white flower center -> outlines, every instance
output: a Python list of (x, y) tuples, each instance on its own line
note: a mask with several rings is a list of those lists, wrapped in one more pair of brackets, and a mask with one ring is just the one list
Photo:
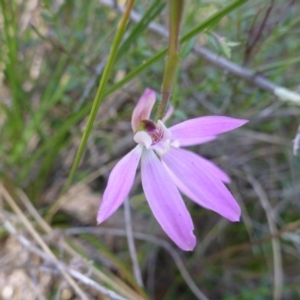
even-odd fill
[(169, 131), (161, 120), (159, 120), (156, 125), (156, 130), (150, 132), (142, 131), (137, 132), (134, 136), (134, 139), (137, 143), (142, 145), (148, 149), (153, 149), (161, 156), (166, 153), (170, 150), (171, 138), (171, 132)]

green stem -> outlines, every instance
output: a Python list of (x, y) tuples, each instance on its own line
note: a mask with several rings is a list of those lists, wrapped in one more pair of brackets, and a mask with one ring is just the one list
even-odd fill
[[(103, 99), (105, 88), (110, 74), (116, 58), (118, 49), (122, 40), (130, 14), (132, 8), (135, 0), (128, 0), (126, 8), (122, 17), (119, 23), (116, 34), (114, 38), (110, 52), (101, 79), (91, 110), (87, 123), (86, 128), (84, 132), (74, 161), (66, 183), (60, 194), (60, 196), (66, 192), (71, 184), (74, 178), (75, 173), (81, 160), (83, 154), (90, 134), (100, 105)], [(60, 207), (60, 199), (64, 199), (62, 197), (58, 197), (58, 199), (52, 206), (49, 211), (47, 215), (47, 220), (50, 220)]]
[(164, 114), (173, 89), (173, 85), (178, 66), (179, 66), (179, 54), (178, 50), (179, 46), (179, 41), (180, 27), (184, 4), (184, 0), (169, 0), (169, 36), (168, 53), (165, 68), (162, 86), (161, 88), (162, 98), (159, 106), (157, 112), (156, 121), (162, 118)]

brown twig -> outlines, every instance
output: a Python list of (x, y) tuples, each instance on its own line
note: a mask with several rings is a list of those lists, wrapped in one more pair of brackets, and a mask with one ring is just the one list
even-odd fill
[[(198, 299), (203, 300), (209, 300), (206, 296), (198, 287), (195, 283), (191, 276), (188, 272), (179, 254), (168, 242), (154, 236), (143, 233), (138, 232), (134, 232), (133, 236), (137, 239), (143, 240), (158, 245), (166, 250), (170, 254), (176, 265), (181, 275), (190, 289)], [(82, 227), (78, 228), (71, 228), (64, 231), (65, 234), (70, 235), (86, 233), (93, 234), (110, 234), (110, 235), (126, 237), (126, 231), (121, 229), (108, 228), (92, 227)]]
[(271, 2), (267, 9), (267, 10), (259, 27), (253, 39), (250, 42), (251, 37), (251, 33), (252, 33), (256, 18), (258, 17), (260, 11), (255, 15), (254, 20), (251, 27), (249, 32), (248, 39), (245, 50), (244, 58), (244, 62), (246, 65), (249, 61), (251, 53), (253, 50), (253, 49), (262, 36), (265, 26), (269, 17), (274, 4), (274, 0), (271, 0)]
[(60, 262), (53, 259), (49, 254), (42, 251), (31, 243), (30, 241), (23, 236), (18, 234), (17, 230), (14, 227), (9, 221), (5, 221), (4, 226), (10, 234), (14, 235), (22, 245), (24, 247), (28, 250), (41, 258), (45, 261), (54, 265), (57, 270), (62, 270), (62, 269), (70, 275), (89, 287), (91, 287), (100, 292), (101, 294), (109, 296), (111, 299), (120, 300), (125, 300), (127, 299), (108, 289), (86, 276), (74, 269)]
[[(91, 265), (91, 268), (93, 275), (97, 276), (100, 281), (110, 286), (121, 294), (130, 299), (141, 300), (146, 299), (130, 288), (124, 283), (115, 276), (111, 274), (110, 276), (106, 275), (105, 273)], [(54, 236), (55, 232), (49, 224), (41, 217), (24, 192), (20, 190), (18, 190), (17, 194), (24, 205), (28, 211), (46, 234)], [(78, 254), (66, 241), (62, 240), (61, 245), (64, 251), (73, 257), (82, 259), (84, 262), (85, 258)], [(89, 175), (83, 182), (89, 182), (97, 177), (103, 170), (100, 169)]]
[(300, 219), (296, 221), (291, 223), (290, 223), (281, 229), (275, 234), (274, 235), (270, 235), (262, 239), (249, 243), (245, 243), (227, 248), (219, 252), (206, 257), (204, 264), (209, 263), (211, 263), (219, 259), (233, 255), (240, 252), (249, 250), (253, 248), (254, 247), (262, 245), (266, 243), (269, 243), (273, 238), (277, 238), (283, 235), (284, 233), (289, 232), (296, 231), (300, 226)]
[[(25, 227), (43, 250), (51, 259), (59, 265), (59, 261), (47, 245), (43, 240), (39, 234), (32, 225), (26, 217), (25, 215), (15, 202), (14, 200), (1, 183), (0, 184), (0, 193), (4, 199), (7, 203), (18, 216)], [(65, 270), (59, 267), (60, 268), (58, 268), (63, 276), (70, 285), (73, 288), (77, 295), (81, 297), (81, 299), (87, 300), (89, 299), (87, 296), (74, 280)]]

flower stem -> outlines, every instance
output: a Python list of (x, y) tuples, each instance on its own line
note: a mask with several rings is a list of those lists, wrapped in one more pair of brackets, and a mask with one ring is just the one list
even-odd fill
[(184, 0), (168, 0), (169, 8), (169, 38), (168, 51), (165, 68), (162, 86), (161, 88), (162, 98), (160, 104), (158, 108), (156, 119), (158, 120), (162, 118), (165, 112), (169, 99), (171, 95), (174, 81), (177, 69), (179, 65), (179, 50), (178, 52), (179, 45), (179, 41), (180, 27), (184, 4)]
[[(130, 14), (132, 8), (135, 0), (128, 0), (126, 8), (120, 21), (118, 25), (117, 29), (104, 70), (99, 85), (91, 110), (84, 133), (83, 134), (79, 147), (66, 183), (60, 194), (60, 196), (65, 193), (68, 189), (73, 180), (74, 176), (82, 157), (97, 114), (100, 105), (104, 97), (104, 93), (107, 82), (116, 58), (118, 49), (122, 40)], [(61, 200), (59, 199), (64, 199), (64, 197), (58, 197), (58, 201), (54, 202), (47, 214), (46, 219), (49, 221), (61, 206)]]

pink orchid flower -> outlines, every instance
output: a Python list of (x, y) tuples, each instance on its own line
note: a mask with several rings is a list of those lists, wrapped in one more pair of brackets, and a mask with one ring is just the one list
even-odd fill
[(211, 162), (189, 151), (178, 148), (182, 146), (189, 146), (203, 143), (215, 139), (217, 135), (232, 130), (245, 124), (247, 120), (238, 119), (222, 116), (208, 116), (191, 119), (168, 128), (164, 124), (161, 119), (156, 123), (150, 120), (151, 111), (155, 103), (156, 95), (154, 91), (146, 88), (133, 112), (131, 124), (134, 134), (134, 140), (138, 145), (120, 160), (113, 169), (109, 177), (107, 186), (104, 192), (97, 218), (98, 223), (102, 223), (117, 210), (127, 197), (132, 187), (140, 159), (141, 161), (141, 175), (143, 189), (150, 207), (156, 219), (168, 236), (174, 241), (177, 246), (186, 251), (193, 250), (196, 243), (196, 239), (193, 233), (194, 227), (191, 217), (179, 192), (180, 191), (201, 206), (214, 211), (231, 221), (239, 221), (241, 211), (239, 206), (224, 184), (230, 182), (228, 175)]

